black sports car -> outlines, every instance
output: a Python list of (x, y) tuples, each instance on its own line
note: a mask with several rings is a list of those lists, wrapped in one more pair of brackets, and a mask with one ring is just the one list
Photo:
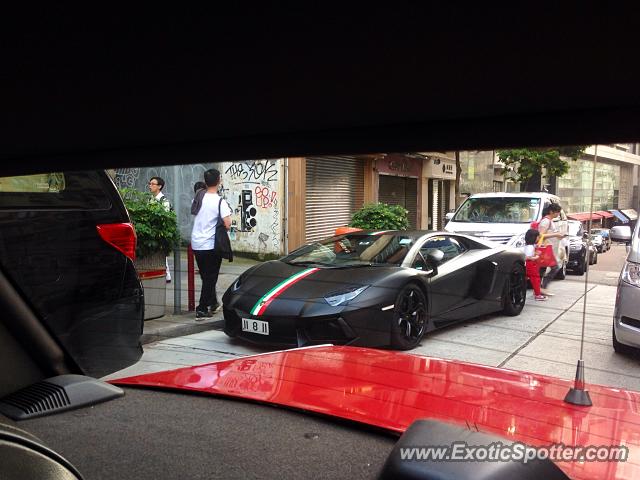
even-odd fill
[(494, 243), (463, 235), (429, 231), (361, 231), (338, 236), (301, 247), (283, 258), (257, 265), (243, 273), (222, 296), (226, 335), (255, 342), (284, 347), (328, 343), (364, 346), (390, 346), (400, 349), (410, 349), (417, 346), (425, 333), (441, 326), (496, 311), (515, 316), (521, 312), (526, 299), (526, 282), (523, 253)]

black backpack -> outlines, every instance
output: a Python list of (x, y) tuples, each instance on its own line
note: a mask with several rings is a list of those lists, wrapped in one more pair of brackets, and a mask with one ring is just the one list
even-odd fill
[(219, 205), (219, 213), (218, 222), (216, 226), (215, 240), (214, 251), (223, 258), (226, 258), (229, 262), (233, 262), (233, 253), (228, 233), (221, 216), (220, 206), (221, 207), (222, 198), (220, 198)]

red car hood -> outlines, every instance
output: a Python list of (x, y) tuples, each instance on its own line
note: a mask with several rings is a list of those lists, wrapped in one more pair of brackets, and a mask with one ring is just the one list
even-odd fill
[(626, 445), (630, 451), (627, 462), (563, 462), (557, 464), (572, 478), (640, 478), (640, 393), (588, 384), (593, 407), (577, 407), (562, 401), (572, 382), (537, 374), (389, 351), (349, 347), (320, 346), (275, 352), (197, 366), (115, 380), (114, 384), (187, 390), (265, 402), (347, 419), (401, 433), (416, 419), (428, 418), (461, 425), (535, 446), (547, 446), (558, 443), (566, 445)]

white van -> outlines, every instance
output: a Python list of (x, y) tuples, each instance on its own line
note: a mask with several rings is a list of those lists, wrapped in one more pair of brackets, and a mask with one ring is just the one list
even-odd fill
[[(529, 229), (532, 222), (542, 220), (542, 210), (552, 203), (560, 204), (560, 199), (555, 195), (544, 192), (506, 193), (505, 192), (473, 194), (453, 213), (447, 214), (448, 223), (444, 226), (446, 231), (472, 235), (517, 248), (524, 246), (524, 234)], [(557, 278), (564, 278), (568, 259), (568, 246), (563, 239), (560, 243), (560, 248), (564, 249), (564, 256), (560, 251), (558, 257), (564, 259), (562, 270), (558, 274)], [(560, 216), (554, 220), (561, 232), (568, 233), (567, 216), (562, 210)]]

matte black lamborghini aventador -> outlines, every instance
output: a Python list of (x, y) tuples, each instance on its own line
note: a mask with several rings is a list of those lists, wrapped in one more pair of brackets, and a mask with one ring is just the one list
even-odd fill
[(345, 344), (363, 346), (390, 346), (400, 349), (410, 349), (417, 346), (425, 333), (443, 325), (498, 311), (515, 316), (522, 312), (526, 296), (526, 282), (523, 253), (498, 244), (463, 235), (428, 231), (361, 231), (334, 237), (301, 247), (283, 258), (254, 266), (241, 275), (230, 287), (223, 296), (226, 335), (275, 346), (301, 346), (322, 343)]

